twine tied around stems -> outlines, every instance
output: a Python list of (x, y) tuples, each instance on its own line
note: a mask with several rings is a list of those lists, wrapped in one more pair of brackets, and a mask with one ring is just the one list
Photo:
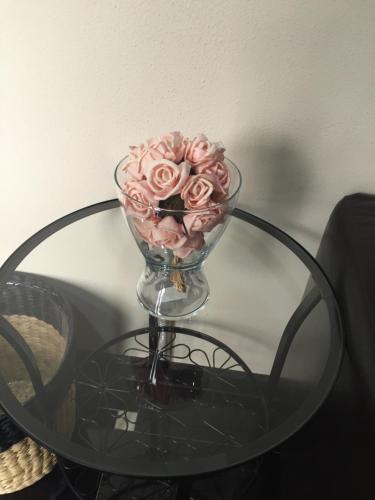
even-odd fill
[[(183, 276), (182, 272), (177, 270), (175, 270), (170, 273), (170, 280), (173, 285), (178, 292), (185, 292), (186, 290), (186, 285)], [(174, 256), (172, 261), (172, 265), (176, 265), (178, 264), (183, 260), (176, 256)]]

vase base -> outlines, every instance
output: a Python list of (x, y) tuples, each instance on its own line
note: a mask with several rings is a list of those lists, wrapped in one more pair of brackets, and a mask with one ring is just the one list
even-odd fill
[(201, 269), (192, 269), (188, 270), (174, 269), (157, 269), (147, 266), (138, 282), (137, 289), (137, 293), (138, 299), (142, 306), (152, 315), (165, 320), (176, 320), (189, 317), (195, 315), (206, 303), (209, 297), (209, 288), (208, 283)]

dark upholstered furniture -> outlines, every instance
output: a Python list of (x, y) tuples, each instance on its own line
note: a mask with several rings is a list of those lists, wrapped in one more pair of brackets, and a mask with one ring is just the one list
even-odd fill
[(341, 311), (346, 342), (345, 356), (336, 385), (325, 403), (312, 420), (280, 449), (280, 486), (282, 499), (324, 500), (328, 499), (371, 500), (375, 498), (375, 195), (356, 194), (345, 197), (337, 204), (330, 218), (318, 252), (318, 260), (333, 285)]

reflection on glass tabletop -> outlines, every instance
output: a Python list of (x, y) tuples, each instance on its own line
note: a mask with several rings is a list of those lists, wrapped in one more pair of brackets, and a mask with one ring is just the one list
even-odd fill
[(21, 428), (39, 442), (64, 457), (93, 468), (124, 475), (157, 476), (180, 476), (219, 470), (244, 462), (263, 454), (296, 432), (318, 409), (333, 385), (342, 355), (343, 340), (336, 302), (330, 286), (314, 259), (297, 243), (273, 225), (237, 209), (227, 230), (204, 267), (210, 286), (210, 300), (196, 316), (178, 321), (163, 321), (148, 315), (136, 300), (136, 284), (144, 264), (115, 199), (80, 210), (53, 223), (22, 244), (0, 269), (0, 404)]

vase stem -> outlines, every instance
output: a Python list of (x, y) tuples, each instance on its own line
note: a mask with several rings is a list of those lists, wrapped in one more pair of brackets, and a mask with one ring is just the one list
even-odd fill
[(209, 295), (209, 288), (208, 283), (200, 266), (187, 269), (172, 267), (166, 268), (146, 262), (146, 267), (137, 284), (137, 293), (139, 301), (149, 312), (153, 316), (169, 321), (174, 320), (194, 314), (206, 303)]

